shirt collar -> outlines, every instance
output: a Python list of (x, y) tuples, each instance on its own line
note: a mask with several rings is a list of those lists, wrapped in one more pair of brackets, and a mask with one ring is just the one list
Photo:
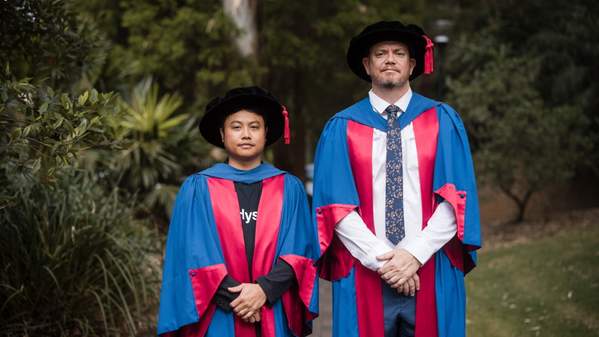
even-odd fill
[[(369, 99), (372, 106), (375, 111), (386, 117), (385, 109), (391, 105), (391, 104), (378, 96), (374, 93), (372, 89), (369, 92)], [(407, 108), (412, 96), (412, 92), (411, 88), (408, 88), (408, 91), (393, 104), (401, 109), (404, 113), (407, 109)]]

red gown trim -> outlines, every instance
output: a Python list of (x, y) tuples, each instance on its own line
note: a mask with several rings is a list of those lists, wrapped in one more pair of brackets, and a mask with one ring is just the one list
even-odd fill
[[(239, 215), (239, 205), (233, 181), (216, 178), (208, 178), (208, 185), (211, 196), (214, 214), (226, 264), (231, 272), (231, 276), (239, 282), (252, 282), (258, 278), (267, 274), (271, 270), (275, 256), (282, 212), (284, 193), (284, 176), (282, 174), (262, 180), (262, 191), (258, 209), (258, 217), (256, 223), (256, 232), (252, 271), (252, 280), (249, 275), (241, 222)], [(263, 306), (261, 313), (261, 332), (263, 337), (275, 337), (276, 333), (273, 307)], [(246, 323), (235, 317), (235, 335), (243, 337), (255, 337), (254, 325)], [(291, 327), (298, 324), (289, 313), (287, 317)], [(290, 296), (287, 301), (292, 302), (298, 301)]]
[[(348, 121), (347, 130), (348, 150), (353, 173), (360, 200), (359, 213), (369, 229), (374, 233), (373, 201), (372, 170), (372, 143), (373, 129), (353, 121)], [(380, 277), (377, 273), (366, 268), (361, 263), (355, 262), (355, 280), (359, 335), (363, 337), (372, 336), (384, 336), (384, 312)], [(374, 296), (370, 294), (381, 294), (380, 296)]]
[[(304, 326), (304, 321), (316, 318), (309, 310), (310, 303), (312, 298), (314, 287), (314, 283), (316, 279), (316, 268), (313, 260), (298, 255), (290, 254), (279, 257), (291, 266), (295, 274), (297, 284), (281, 296), (289, 327), (295, 336), (302, 336), (307, 335)], [(297, 300), (299, 297), (300, 301)]]
[[(207, 179), (207, 183), (209, 191), (211, 197), (212, 207), (226, 266), (230, 276), (239, 282), (244, 283), (251, 282), (249, 274), (241, 221), (239, 214), (240, 210), (238, 200), (233, 181), (225, 179), (211, 177)], [(254, 325), (244, 322), (235, 315), (234, 318), (235, 332), (236, 336), (245, 337), (255, 337), (255, 330)]]
[[(282, 212), (282, 205), (284, 189), (284, 175), (279, 175), (263, 180), (262, 192), (258, 208), (258, 215), (256, 225), (256, 230), (254, 254), (253, 259), (253, 276), (254, 280), (269, 273), (273, 265), (277, 244)], [(262, 336), (267, 337), (276, 337), (273, 307), (264, 305), (261, 311), (261, 319)], [(239, 220), (239, 210), (236, 214)]]
[(316, 218), (318, 227), (318, 231), (320, 250), (323, 255), (321, 258), (321, 264), (323, 267), (320, 271), (320, 276), (325, 279), (332, 281), (346, 276), (353, 266), (353, 260), (350, 254), (333, 232), (337, 223), (351, 212), (356, 209), (356, 205), (340, 204), (332, 204), (316, 208)]
[[(417, 148), (419, 176), (421, 193), (422, 213), (422, 228), (425, 228), (436, 207), (432, 186), (436, 154), (439, 125), (436, 108), (431, 108), (423, 113), (413, 121), (413, 126)], [(416, 296), (416, 309), (415, 332), (415, 337), (438, 337), (435, 280), (435, 259), (434, 254), (421, 268), (418, 273), (421, 281), (421, 287)]]

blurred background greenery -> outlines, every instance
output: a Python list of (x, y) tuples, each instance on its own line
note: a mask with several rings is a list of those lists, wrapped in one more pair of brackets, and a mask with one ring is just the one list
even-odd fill
[[(483, 229), (489, 242), (519, 242), (520, 238), (549, 233), (533, 247), (529, 241), (482, 251), (481, 266), (469, 283), (473, 291), (469, 329), (474, 336), (562, 336), (560, 326), (572, 326), (570, 335), (599, 336), (599, 308), (596, 239), (597, 213), (581, 217), (590, 221), (565, 221), (568, 225), (546, 225), (565, 212), (599, 206), (599, 82), (599, 3), (583, 0), (384, 1), (164, 0), (0, 0), (0, 290), (0, 334), (7, 336), (50, 336), (153, 335), (161, 258), (170, 209), (180, 183), (188, 175), (223, 159), (223, 154), (202, 141), (196, 126), (208, 100), (235, 86), (256, 84), (271, 90), (291, 111), (292, 145), (275, 144), (266, 155), (276, 165), (308, 180), (306, 169), (325, 121), (335, 112), (366, 94), (369, 86), (355, 77), (346, 66), (345, 53), (350, 38), (370, 23), (384, 19), (421, 24), (436, 43), (436, 73), (416, 80), (412, 87), (429, 97), (445, 100), (459, 111), (468, 129), (481, 188)], [(523, 299), (517, 295), (537, 286), (548, 275), (569, 273), (568, 267), (588, 271), (558, 292), (576, 314), (558, 316), (566, 322), (558, 325), (554, 319), (560, 305), (551, 284)], [(516, 281), (504, 274), (519, 273), (525, 268), (530, 276), (509, 293), (494, 290)], [(548, 303), (537, 317), (515, 324), (521, 317), (511, 304), (527, 312), (537, 312), (536, 300)], [(552, 265), (537, 262), (548, 254), (559, 256), (562, 250), (570, 251)], [(581, 242), (578, 250), (562, 246)]]

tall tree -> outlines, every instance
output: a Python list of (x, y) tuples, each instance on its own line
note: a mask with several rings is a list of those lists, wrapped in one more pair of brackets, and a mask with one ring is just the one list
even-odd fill
[[(426, 1), (396, 1), (391, 3), (380, 0), (364, 2), (352, 0), (329, 2), (311, 0), (300, 2), (241, 0), (167, 2), (131, 1), (108, 2), (96, 0), (76, 1), (81, 9), (102, 27), (113, 45), (100, 82), (112, 89), (123, 83), (131, 85), (144, 76), (153, 75), (163, 90), (176, 91), (182, 94), (184, 102), (180, 112), (199, 115), (208, 99), (238, 85), (259, 84), (269, 89), (289, 107), (292, 125), (292, 142), (291, 146), (275, 145), (272, 150), (272, 157), (277, 165), (303, 177), (305, 163), (309, 160), (324, 121), (333, 113), (365, 93), (369, 85), (355, 78), (345, 65), (345, 53), (349, 39), (368, 24), (383, 19), (400, 19), (406, 22), (422, 23), (431, 12), (426, 10)], [(255, 27), (257, 40), (248, 44), (256, 49), (256, 54), (240, 52), (239, 44), (252, 36)]]
[(346, 65), (345, 54), (350, 39), (368, 24), (384, 19), (399, 19), (405, 22), (422, 22), (425, 11), (424, 2), (402, 1), (375, 1), (363, 2), (348, 0), (329, 2), (313, 0), (298, 2), (283, 2), (270, 0), (259, 2), (258, 10), (259, 52), (259, 63), (264, 72), (260, 73), (259, 83), (272, 90), (287, 106), (290, 112), (292, 127), (292, 142), (289, 147), (278, 143), (273, 149), (275, 161), (279, 166), (303, 178), (305, 164), (310, 161), (317, 140), (324, 123), (335, 112), (348, 105), (366, 93), (368, 85), (354, 76)]
[[(461, 0), (456, 5), (449, 7), (448, 11), (459, 23), (456, 27), (455, 35), (461, 42), (450, 47), (451, 60), (448, 64), (450, 77), (457, 78), (471, 73), (489, 63), (486, 52), (497, 49), (499, 45), (508, 46), (514, 55), (524, 55), (529, 58), (538, 60), (538, 72), (531, 84), (538, 92), (547, 107), (571, 106), (580, 110), (589, 121), (586, 127), (578, 132), (589, 135), (589, 141), (593, 149), (579, 166), (591, 165), (599, 177), (599, 121), (595, 116), (599, 106), (599, 85), (595, 79), (599, 74), (599, 3), (585, 0), (574, 0), (566, 2), (557, 0), (505, 1), (483, 1)], [(535, 69), (523, 69), (520, 71), (532, 71)]]
[[(449, 49), (450, 59), (447, 63), (450, 81), (451, 101), (458, 101), (471, 133), (473, 147), (479, 158), (477, 165), (482, 176), (491, 177), (494, 183), (502, 182), (504, 192), (518, 204), (518, 218), (522, 218), (531, 187), (535, 189), (563, 181), (576, 173), (593, 169), (599, 178), (599, 121), (595, 116), (599, 106), (599, 86), (594, 79), (599, 75), (599, 4), (583, 0), (574, 0), (567, 2), (557, 0), (507, 1), (482, 1), (462, 0), (457, 2), (444, 0), (444, 12), (455, 19), (454, 42)], [(507, 134), (512, 134), (514, 143), (508, 143), (519, 150), (510, 152), (504, 147), (497, 146)], [(491, 80), (493, 76), (504, 81), (505, 91), (500, 90), (500, 82)], [(502, 47), (504, 60), (496, 58)], [(545, 163), (546, 169), (538, 168), (538, 163)], [(527, 106), (532, 110), (525, 113), (521, 108)], [(489, 97), (498, 93), (507, 97)], [(505, 65), (505, 71), (497, 66), (501, 64)], [(524, 120), (527, 127), (520, 129)], [(563, 168), (550, 174), (556, 167)], [(501, 164), (492, 158), (502, 159)], [(485, 90), (476, 89), (477, 85)], [(473, 89), (478, 95), (472, 95)], [(553, 158), (555, 162), (547, 162)]]
[(580, 107), (567, 104), (553, 106), (545, 101), (535, 85), (539, 76), (542, 60), (533, 54), (518, 55), (507, 46), (499, 44), (489, 33), (482, 33), (477, 37), (470, 36), (470, 40), (462, 40), (459, 47), (468, 57), (475, 57), (481, 64), (471, 71), (467, 71), (449, 81), (451, 92), (449, 99), (461, 113), (467, 125), (471, 136), (479, 176), (491, 186), (497, 187), (516, 204), (517, 210), (514, 222), (523, 222), (528, 204), (533, 194), (551, 185), (571, 178), (589, 150), (589, 137), (580, 131), (587, 127), (588, 120)]

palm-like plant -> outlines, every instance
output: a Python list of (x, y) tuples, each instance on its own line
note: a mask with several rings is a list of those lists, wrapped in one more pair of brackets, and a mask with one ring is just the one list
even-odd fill
[(167, 219), (178, 189), (177, 180), (182, 164), (177, 155), (179, 148), (185, 144), (193, 130), (194, 120), (187, 114), (175, 114), (182, 104), (182, 98), (177, 94), (164, 94), (160, 98), (158, 85), (153, 82), (151, 78), (146, 78), (134, 87), (130, 95), (120, 101), (122, 113), (114, 123), (120, 137), (125, 145), (118, 155), (111, 159), (112, 167), (119, 175), (118, 184), (137, 195), (141, 205), (145, 206), (145, 212), (151, 214), (161, 223)]
[(166, 94), (159, 98), (157, 85), (152, 83), (152, 79), (148, 77), (135, 86), (129, 99), (120, 101), (124, 115), (118, 125), (121, 135), (126, 141), (126, 146), (114, 162), (117, 169), (123, 174), (124, 183), (134, 190), (139, 191), (149, 191), (161, 180), (167, 179), (178, 171), (180, 167), (173, 150), (177, 143), (182, 140), (186, 133), (181, 132), (189, 118), (187, 114), (173, 115), (182, 104), (182, 98), (176, 94)]

